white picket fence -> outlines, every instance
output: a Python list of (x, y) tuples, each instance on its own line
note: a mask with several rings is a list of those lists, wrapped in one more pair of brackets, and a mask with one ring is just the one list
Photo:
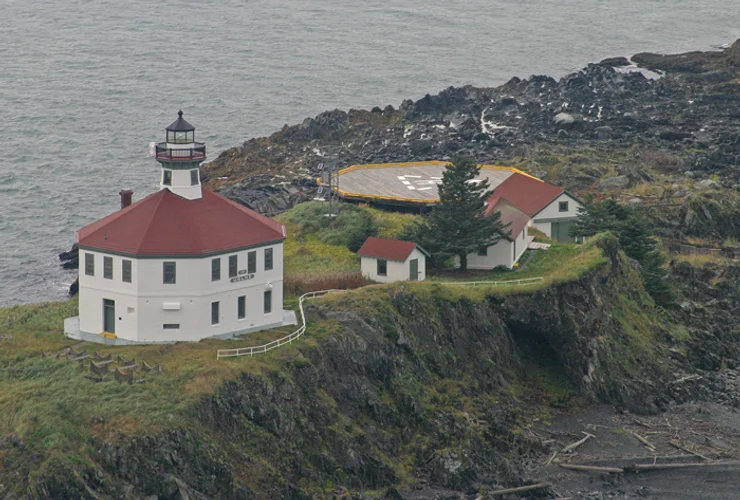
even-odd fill
[(262, 354), (280, 346), (291, 343), (305, 333), (306, 327), (306, 323), (303, 305), (304, 301), (325, 295), (327, 293), (341, 290), (324, 290), (309, 292), (300, 296), (299, 301), (299, 308), (301, 319), (301, 326), (294, 332), (286, 336), (263, 345), (231, 349), (221, 349), (217, 351), (217, 359), (219, 360), (223, 358), (245, 356), (252, 356), (255, 354)]
[[(299, 301), (299, 310), (301, 318), (301, 326), (294, 332), (286, 336), (263, 345), (229, 349), (221, 349), (217, 351), (217, 359), (219, 360), (224, 358), (246, 356), (252, 356), (256, 354), (262, 354), (281, 346), (291, 343), (303, 335), (306, 330), (306, 323), (303, 305), (304, 301), (323, 296), (331, 292), (338, 292), (347, 290), (330, 289), (318, 291), (309, 292), (300, 296)], [(504, 286), (508, 285), (519, 286), (523, 286), (532, 285), (542, 280), (544, 277), (535, 277), (516, 280), (500, 281), (458, 282), (438, 282), (446, 285), (489, 286)]]

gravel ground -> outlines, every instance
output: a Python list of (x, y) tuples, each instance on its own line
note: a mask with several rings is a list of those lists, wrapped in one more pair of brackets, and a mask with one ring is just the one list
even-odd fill
[[(548, 465), (542, 464), (534, 468), (530, 475), (540, 481), (553, 483), (556, 497), (578, 499), (612, 499), (635, 498), (684, 499), (729, 499), (740, 498), (740, 423), (740, 412), (715, 404), (683, 404), (657, 416), (645, 417), (616, 412), (610, 407), (598, 407), (579, 414), (556, 418), (550, 425), (541, 425), (529, 431), (552, 443), (552, 450), (561, 450), (569, 444), (579, 441), (588, 433), (594, 436), (570, 453), (558, 453)], [(621, 473), (585, 472), (562, 469), (559, 464), (576, 464), (609, 467), (627, 467), (633, 464), (671, 464), (695, 463), (712, 464), (706, 467)], [(635, 435), (642, 437), (655, 448), (650, 448)], [(550, 495), (538, 498), (554, 498)], [(731, 465), (716, 465), (727, 462)]]

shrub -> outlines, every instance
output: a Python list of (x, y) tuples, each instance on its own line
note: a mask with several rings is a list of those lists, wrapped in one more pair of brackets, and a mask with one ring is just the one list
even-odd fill
[(685, 162), (681, 157), (662, 151), (649, 151), (642, 153), (642, 160), (644, 164), (651, 168), (664, 172), (671, 172), (684, 170), (686, 167)]

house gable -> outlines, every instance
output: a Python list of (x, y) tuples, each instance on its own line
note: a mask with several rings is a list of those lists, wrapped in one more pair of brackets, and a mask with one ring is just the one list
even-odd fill
[[(535, 214), (532, 216), (533, 222), (548, 222), (566, 219), (573, 219), (578, 217), (578, 208), (583, 206), (582, 202), (566, 191), (563, 192)], [(568, 204), (566, 210), (562, 211), (560, 205), (563, 201)]]

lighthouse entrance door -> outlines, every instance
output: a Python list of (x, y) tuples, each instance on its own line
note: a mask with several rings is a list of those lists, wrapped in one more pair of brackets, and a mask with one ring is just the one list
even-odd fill
[(108, 299), (103, 299), (103, 331), (110, 333), (115, 333), (115, 301)]

